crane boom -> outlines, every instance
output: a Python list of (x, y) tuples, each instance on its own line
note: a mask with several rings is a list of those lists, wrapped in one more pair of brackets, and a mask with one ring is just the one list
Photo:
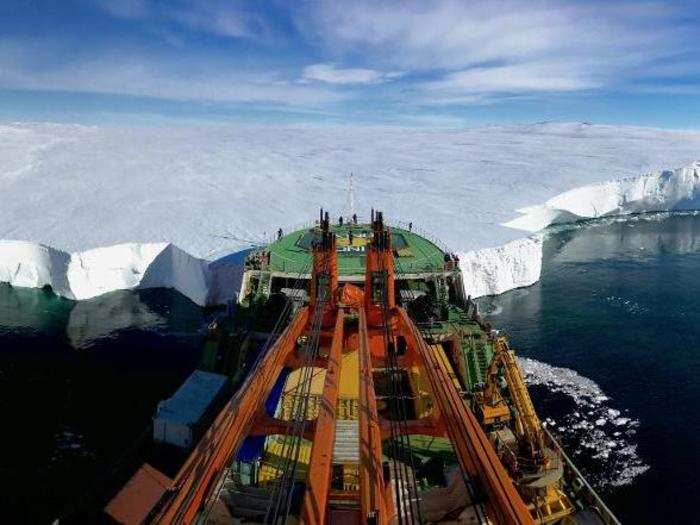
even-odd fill
[(496, 381), (499, 369), (503, 368), (506, 377), (507, 387), (516, 410), (518, 419), (525, 439), (529, 447), (532, 458), (543, 459), (546, 446), (541, 424), (532, 402), (514, 352), (510, 347), (505, 337), (497, 337), (494, 342), (495, 355), (490, 365), (487, 375), (488, 384), (486, 390), (485, 399), (496, 397), (497, 386)]

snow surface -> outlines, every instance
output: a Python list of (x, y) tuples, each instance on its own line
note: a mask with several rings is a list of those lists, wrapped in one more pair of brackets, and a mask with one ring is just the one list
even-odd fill
[(642, 212), (679, 211), (697, 210), (700, 206), (700, 162), (697, 161), (688, 166), (673, 170), (659, 170), (637, 177), (629, 178), (576, 188), (556, 196), (542, 205), (524, 208), (519, 210), (523, 215), (505, 224), (510, 227), (536, 232), (554, 224), (569, 223), (583, 219), (625, 215)]
[[(168, 286), (177, 289), (199, 304), (223, 302), (234, 296), (239, 270), (224, 256), (269, 238), (278, 228), (307, 222), (319, 207), (345, 213), (347, 173), (356, 174), (358, 210), (365, 213), (372, 206), (384, 210), (387, 218), (409, 220), (436, 235), (460, 255), (467, 291), (475, 297), (535, 283), (541, 267), (541, 244), (537, 236), (523, 239), (523, 231), (535, 232), (545, 226), (579, 218), (651, 210), (697, 209), (698, 165), (691, 162), (700, 156), (700, 132), (592, 125), (577, 123), (491, 126), (451, 131), (364, 127), (311, 127), (289, 128), (200, 125), (139, 128), (17, 123), (0, 125), (0, 239), (23, 239), (0, 242), (0, 280), (19, 286), (52, 286), (57, 293), (80, 300), (119, 288)], [(659, 168), (690, 166), (670, 173)]]

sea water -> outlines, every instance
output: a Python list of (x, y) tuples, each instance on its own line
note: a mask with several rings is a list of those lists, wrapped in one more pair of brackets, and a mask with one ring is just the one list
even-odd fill
[(117, 470), (146, 432), (158, 401), (171, 395), (197, 365), (201, 347), (201, 330), (205, 323), (203, 310), (179, 294), (170, 290), (118, 291), (87, 301), (75, 302), (58, 297), (49, 290), (22, 289), (0, 284), (0, 412), (2, 419), (0, 437), (0, 523), (49, 523), (60, 516), (71, 515), (95, 505)]
[[(479, 301), (481, 311), (495, 326), (507, 332), (517, 350), (539, 414), (595, 488), (625, 523), (697, 523), (693, 503), (700, 496), (698, 439), (700, 419), (700, 217), (653, 215), (562, 228), (547, 235), (542, 279), (536, 285)], [(208, 320), (201, 309), (174, 291), (160, 290), (115, 292), (89, 301), (73, 302), (43, 290), (20, 289), (0, 285), (0, 405), (3, 416), (0, 463), (1, 522), (48, 522), (81, 506), (107, 482), (118, 464), (147, 429), (157, 402), (173, 393), (199, 361), (202, 330)]]
[(694, 216), (648, 215), (624, 221), (612, 220), (560, 229), (547, 235), (542, 279), (534, 286), (479, 300), (482, 312), (493, 325), (507, 332), (520, 357), (539, 414), (595, 488), (624, 523), (698, 523), (698, 515), (692, 503), (700, 497), (700, 255), (700, 217)]

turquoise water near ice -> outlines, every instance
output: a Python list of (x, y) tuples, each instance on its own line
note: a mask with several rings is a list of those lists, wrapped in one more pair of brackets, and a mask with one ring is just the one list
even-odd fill
[(200, 356), (201, 329), (205, 321), (203, 310), (179, 294), (169, 290), (119, 291), (88, 301), (74, 302), (56, 296), (49, 291), (13, 288), (0, 284), (0, 411), (2, 418), (0, 437), (0, 523), (49, 523), (58, 517), (91, 505), (122, 460), (147, 427), (158, 401), (171, 395), (197, 364)]
[(542, 278), (535, 286), (480, 300), (482, 312), (494, 326), (507, 331), (521, 358), (540, 414), (560, 437), (566, 449), (624, 523), (698, 523), (697, 512), (690, 503), (700, 498), (700, 311), (700, 217), (657, 215), (581, 226), (547, 236)]

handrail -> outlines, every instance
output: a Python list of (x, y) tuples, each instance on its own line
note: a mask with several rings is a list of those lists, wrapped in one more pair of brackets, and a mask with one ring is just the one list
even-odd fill
[[(431, 242), (443, 251), (449, 253), (454, 251), (442, 240), (434, 234), (411, 222), (399, 219), (392, 220), (384, 219), (385, 223), (389, 226), (399, 228), (412, 233), (416, 233)], [(294, 232), (312, 228), (319, 225), (317, 221), (307, 220), (289, 224), (282, 226), (282, 230), (288, 234)], [(358, 224), (370, 224), (370, 217), (357, 215)], [(260, 248), (264, 248), (277, 241), (273, 234), (269, 234), (267, 238), (267, 243), (262, 245)], [(349, 225), (351, 218), (344, 217), (345, 223)]]
[(423, 362), (435, 399), (458, 457), (462, 470), (481, 483), (483, 491), (487, 497), (486, 506), (490, 519), (499, 524), (535, 524), (532, 517), (490, 442), (473, 414), (463, 401), (445, 369), (444, 363), (439, 362), (404, 309), (397, 308), (400, 325), (409, 344), (417, 353)]
[(215, 481), (227, 465), (252, 424), (256, 411), (268, 396), (284, 360), (296, 343), (298, 337), (306, 326), (308, 318), (308, 308), (302, 308), (252, 372), (238, 392), (223, 409), (176, 476), (172, 489), (167, 493), (162, 506), (154, 521), (164, 523), (192, 523), (210, 493), (214, 489)]
[(597, 510), (605, 525), (621, 525), (621, 523), (613, 513), (607, 506), (591, 486), (566, 453), (558, 442), (547, 428), (542, 425), (542, 430), (550, 442), (557, 450), (568, 466), (575, 474), (586, 490), (587, 496), (591, 499), (588, 503)]

